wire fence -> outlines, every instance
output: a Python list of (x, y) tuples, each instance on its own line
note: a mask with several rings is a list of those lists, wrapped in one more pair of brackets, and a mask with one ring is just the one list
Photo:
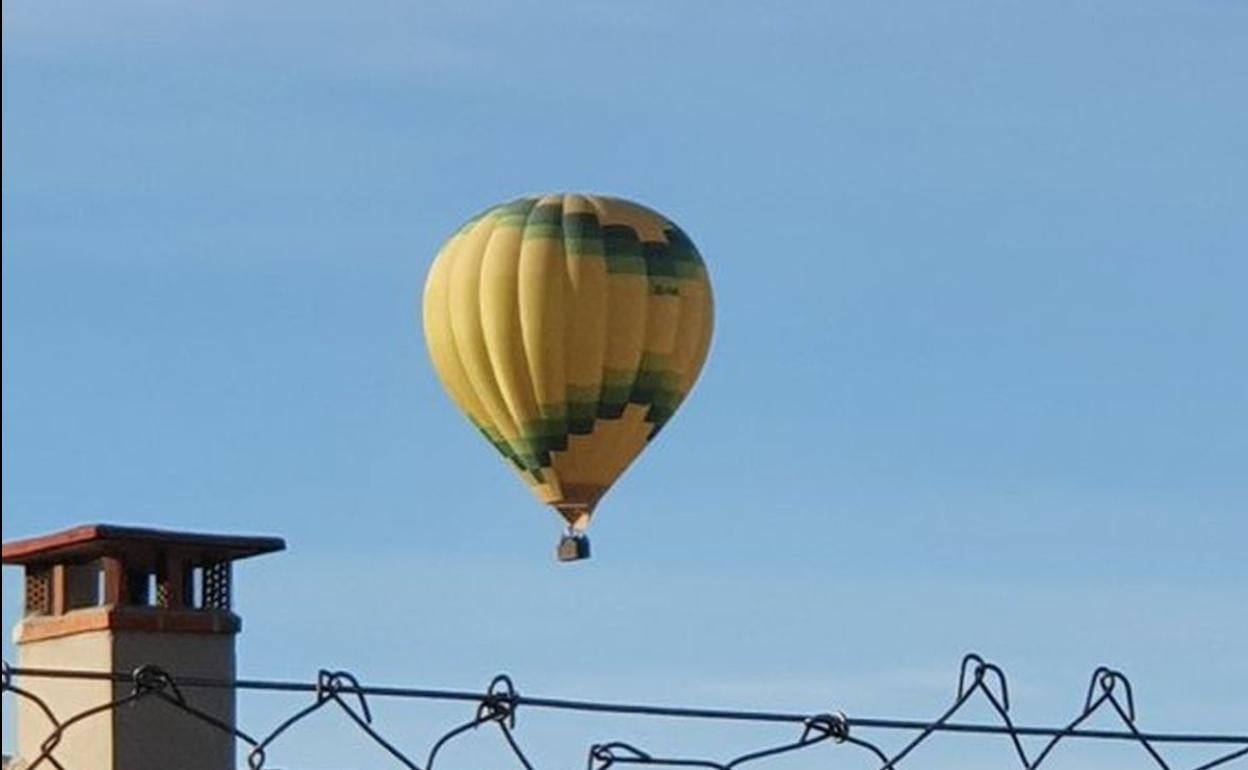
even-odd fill
[[(3, 691), (32, 704), (48, 720), (49, 730), (36, 755), (23, 758), (27, 770), (43, 767), (70, 770), (56, 754), (66, 735), (93, 717), (144, 701), (161, 703), (181, 716), (230, 735), (243, 744), (248, 770), (279, 770), (267, 764), (269, 752), (297, 724), (323, 708), (339, 709), (362, 734), (387, 753), (395, 766), (416, 770), (435, 770), (445, 747), (479, 728), (496, 729), (519, 768), (537, 770), (516, 729), (518, 710), (540, 710), (784, 725), (792, 731), (787, 739), (729, 758), (660, 755), (619, 739), (590, 745), (586, 754), (586, 770), (635, 765), (730, 770), (748, 765), (763, 767), (770, 758), (801, 752), (819, 744), (832, 744), (878, 770), (924, 766), (913, 757), (918, 748), (937, 734), (1006, 737), (1018, 769), (1031, 770), (1045, 766), (1061, 743), (1074, 741), (1125, 742), (1138, 747), (1138, 767), (1195, 770), (1248, 765), (1248, 734), (1204, 734), (1144, 731), (1137, 724), (1135, 695), (1130, 681), (1118, 670), (1100, 666), (1092, 673), (1080, 711), (1061, 726), (1024, 726), (1013, 722), (1006, 675), (1000, 667), (972, 653), (962, 660), (952, 704), (931, 721), (851, 716), (841, 712), (810, 714), (646, 705), (520, 695), (509, 676), (497, 675), (484, 691), (439, 690), (362, 684), (350, 672), (321, 670), (314, 682), (236, 679), (226, 680), (174, 675), (158, 666), (146, 665), (130, 673), (3, 667)], [(402, 740), (382, 734), (374, 721), (370, 701), (383, 698), (472, 703), (472, 717), (448, 729), (419, 754), (400, 747)], [(296, 693), (311, 698), (265, 733), (248, 732), (195, 705), (183, 692), (199, 688)], [(123, 694), (72, 714), (59, 714), (29, 681), (44, 679), (112, 681)], [(1193, 764), (1178, 764), (1169, 754), (1177, 745), (1205, 749), (1209, 755)], [(986, 706), (995, 721), (971, 723), (956, 719), (973, 701)], [(1085, 726), (1097, 714), (1108, 715), (1119, 726), (1114, 729), (1092, 729)]]

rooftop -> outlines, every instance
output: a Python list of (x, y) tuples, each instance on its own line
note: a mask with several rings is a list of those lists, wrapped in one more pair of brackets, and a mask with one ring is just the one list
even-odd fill
[(212, 563), (237, 560), (285, 549), (285, 540), (277, 537), (224, 535), (132, 527), (107, 524), (87, 524), (41, 536), (3, 543), (3, 564), (25, 565), (82, 562), (105, 556), (125, 555), (128, 563), (135, 567), (147, 562), (155, 564), (162, 554), (176, 552), (189, 563)]

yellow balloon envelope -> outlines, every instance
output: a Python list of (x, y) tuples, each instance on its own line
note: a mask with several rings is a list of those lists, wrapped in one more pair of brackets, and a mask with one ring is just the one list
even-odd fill
[(712, 334), (713, 298), (705, 266), (693, 243), (675, 224), (650, 209), (622, 199), (591, 195), (558, 194), (523, 198), (491, 208), (463, 225), (443, 246), (431, 266), (424, 291), (423, 318), (426, 341), (438, 376), (458, 407), (513, 466), (541, 501), (554, 507), (568, 523), (569, 533), (558, 550), (561, 560), (587, 557), (588, 543), (583, 534), (601, 497), (668, 421), (693, 386), (707, 355)]

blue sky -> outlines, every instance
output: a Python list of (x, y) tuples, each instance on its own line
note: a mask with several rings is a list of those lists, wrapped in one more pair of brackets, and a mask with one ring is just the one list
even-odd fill
[[(1073, 715), (1093, 667), (1113, 663), (1135, 679), (1143, 727), (1243, 731), (1248, 705), (1248, 386), (1248, 99), (1247, 5), (1226, 0), (1101, 2), (583, 3), (181, 3), (3, 2), (3, 533), (6, 540), (94, 520), (286, 536), (290, 551), (238, 567), (242, 674), (309, 678), (319, 666), (347, 667), (369, 681), (475, 688), (505, 669), (530, 693), (916, 717), (935, 716), (951, 698), (960, 654), (976, 649), (1007, 667), (1021, 721), (1057, 723)], [(423, 276), (440, 241), (479, 208), (521, 193), (547, 190), (601, 191), (639, 199), (675, 218), (701, 247), (717, 293), (717, 333), (706, 371), (682, 412), (600, 506), (591, 563), (558, 566), (551, 553), (559, 528), (441, 394), (416, 322)], [(729, 755), (785, 735), (527, 714), (520, 732), (545, 766), (571, 766), (593, 740), (630, 739), (669, 753)], [(273, 764), (316, 768), (378, 758), (329, 716), (272, 755)], [(387, 732), (414, 748), (466, 713), (377, 706)], [(243, 723), (260, 733), (289, 705), (257, 697), (243, 702)], [(950, 738), (927, 751), (989, 766), (1005, 744), (970, 755)], [(17, 619), (19, 574), (4, 570), (4, 626)], [(456, 762), (500, 757), (493, 735), (479, 735)], [(1129, 767), (1135, 752), (1120, 748), (1099, 765)]]

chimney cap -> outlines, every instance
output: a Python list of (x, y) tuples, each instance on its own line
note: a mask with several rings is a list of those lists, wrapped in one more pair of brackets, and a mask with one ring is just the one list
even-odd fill
[(4, 542), (2, 560), (5, 565), (34, 565), (52, 563), (83, 562), (106, 556), (124, 556), (129, 564), (136, 566), (144, 562), (155, 563), (161, 553), (176, 551), (187, 563), (206, 564), (234, 560), (284, 550), (286, 541), (279, 537), (239, 536), (175, 531), (104, 524), (86, 524), (46, 535)]

